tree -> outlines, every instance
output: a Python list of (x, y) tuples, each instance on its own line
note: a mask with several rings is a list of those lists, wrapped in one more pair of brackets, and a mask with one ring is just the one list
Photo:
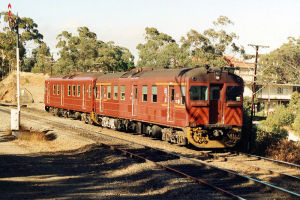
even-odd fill
[(52, 58), (50, 53), (50, 49), (44, 42), (40, 44), (38, 48), (36, 48), (33, 52), (34, 57), (33, 58), (35, 61), (35, 63), (31, 71), (33, 72), (48, 73), (51, 71), (52, 62)]
[(79, 27), (77, 30), (79, 36), (74, 36), (70, 32), (64, 31), (57, 36), (58, 42), (56, 47), (60, 49), (59, 53), (60, 57), (54, 67), (56, 73), (69, 73), (75, 71), (112, 71), (127, 70), (133, 67), (133, 60), (134, 58), (128, 49), (114, 45), (114, 43), (110, 42), (106, 43), (97, 39), (97, 35), (89, 30), (87, 27)]
[(243, 47), (238, 47), (234, 41), (239, 37), (234, 33), (227, 33), (224, 28), (229, 25), (233, 25), (233, 22), (228, 18), (224, 16), (220, 16), (214, 24), (214, 28), (207, 29), (202, 33), (197, 32), (196, 30), (192, 30), (187, 33), (186, 37), (182, 37), (179, 44), (170, 36), (164, 33), (159, 32), (156, 28), (146, 28), (145, 44), (138, 44), (137, 48), (139, 51), (139, 55), (138, 66), (141, 67), (174, 68), (181, 67), (189, 67), (210, 65), (211, 66), (222, 66), (226, 64), (226, 62), (222, 57), (224, 53), (229, 51), (233, 52), (237, 52), (243, 55), (245, 54)]
[(283, 83), (289, 83), (300, 84), (299, 75), (300, 77), (300, 38), (296, 39), (292, 37), (288, 37), (288, 42), (284, 44), (279, 48), (265, 55), (261, 55), (259, 61), (259, 65), (264, 74), (259, 78), (261, 81)]
[(176, 65), (176, 62), (174, 58), (177, 53), (178, 55), (178, 45), (177, 45), (175, 40), (170, 36), (164, 33), (159, 32), (156, 28), (151, 27), (153, 28), (146, 27), (145, 29), (146, 33), (145, 37), (146, 43), (144, 44), (139, 44), (138, 43), (137, 48), (139, 51), (139, 59), (137, 65), (140, 67), (149, 67), (166, 68), (170, 68), (172, 64), (172, 57), (173, 59), (173, 65)]
[[(14, 28), (8, 28), (9, 19), (6, 11), (1, 13), (0, 17), (3, 16), (4, 27), (0, 33), (0, 45), (1, 69), (4, 74), (8, 73), (9, 70), (15, 68), (16, 64), (16, 34)], [(19, 19), (19, 47), (21, 64), (26, 53), (25, 46), (27, 42), (32, 41), (38, 44), (42, 42), (43, 35), (38, 32), (38, 26), (31, 18), (23, 17)], [(12, 17), (16, 23), (17, 16), (12, 13)]]
[(192, 30), (187, 33), (186, 37), (181, 37), (182, 48), (187, 49), (187, 50), (192, 58), (192, 65), (197, 65), (202, 66), (206, 65), (215, 66), (222, 66), (226, 64), (222, 57), (226, 51), (230, 51), (234, 53), (238, 53), (243, 54), (245, 53), (243, 47), (238, 47), (234, 41), (239, 37), (234, 33), (227, 33), (224, 28), (229, 25), (233, 25), (233, 23), (228, 17), (224, 16), (220, 16), (217, 20), (213, 22), (214, 28), (207, 29), (202, 33), (197, 32), (196, 30)]

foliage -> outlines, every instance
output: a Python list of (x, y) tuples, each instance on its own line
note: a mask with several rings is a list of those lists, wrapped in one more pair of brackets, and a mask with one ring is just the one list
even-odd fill
[(271, 145), (266, 149), (266, 156), (267, 156), (274, 159), (292, 163), (299, 164), (300, 164), (300, 143), (298, 143), (291, 141), (283, 140), (279, 142)]
[[(5, 75), (10, 70), (16, 66), (16, 34), (14, 28), (8, 28), (9, 20), (6, 12), (1, 12), (1, 16), (3, 16), (4, 27), (0, 33), (0, 53), (1, 69)], [(41, 43), (43, 36), (39, 33), (38, 28), (37, 30), (38, 26), (31, 18), (23, 17), (19, 19), (19, 46), (20, 58), (21, 64), (25, 55), (25, 46), (27, 42), (32, 41), (36, 43)], [(12, 13), (12, 18), (17, 22), (17, 16)]]
[(226, 65), (226, 61), (222, 57), (226, 51), (230, 49), (233, 52), (245, 53), (242, 47), (238, 47), (235, 43), (235, 40), (239, 37), (234, 33), (228, 33), (224, 28), (229, 25), (233, 25), (232, 21), (228, 18), (224, 16), (220, 16), (214, 24), (214, 28), (207, 29), (202, 33), (197, 32), (196, 30), (192, 30), (187, 33), (186, 37), (182, 37), (179, 44), (170, 36), (164, 33), (159, 32), (156, 28), (150, 28), (148, 27), (144, 30), (146, 31), (145, 40), (146, 40), (145, 44), (138, 44), (137, 48), (139, 51), (139, 55), (138, 66), (141, 67), (174, 68), (183, 67), (192, 67), (209, 65), (213, 67)]
[(295, 118), (294, 123), (292, 125), (293, 129), (298, 133), (296, 134), (300, 136), (300, 113), (299, 111)]
[(87, 27), (79, 27), (77, 30), (79, 36), (74, 36), (70, 32), (64, 31), (57, 36), (58, 42), (56, 47), (60, 49), (59, 53), (60, 57), (54, 67), (55, 73), (64, 73), (64, 74), (76, 71), (120, 71), (127, 70), (134, 67), (133, 60), (134, 58), (128, 49), (114, 45), (114, 43), (110, 42), (106, 43), (97, 39), (97, 35), (89, 30)]
[(31, 58), (35, 60), (35, 63), (32, 69), (32, 72), (36, 72), (49, 73), (51, 70), (51, 68), (53, 60), (50, 53), (50, 48), (44, 42), (40, 44), (38, 48), (36, 48), (33, 52), (33, 58)]
[(259, 65), (261, 66), (263, 73), (262, 77), (260, 77), (261, 80), (269, 82), (272, 81), (279, 83), (292, 83), (299, 84), (300, 82), (299, 78), (300, 74), (300, 37), (296, 39), (292, 37), (288, 37), (288, 42), (284, 44), (279, 48), (273, 51), (266, 55), (262, 55), (259, 60)]

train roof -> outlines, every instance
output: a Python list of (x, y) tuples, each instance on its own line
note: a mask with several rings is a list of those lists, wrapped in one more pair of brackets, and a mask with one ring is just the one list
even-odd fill
[(100, 76), (104, 74), (103, 72), (77, 72), (70, 74), (66, 75), (52, 76), (48, 79), (55, 80), (73, 80), (86, 79), (84, 80), (89, 79), (95, 79)]

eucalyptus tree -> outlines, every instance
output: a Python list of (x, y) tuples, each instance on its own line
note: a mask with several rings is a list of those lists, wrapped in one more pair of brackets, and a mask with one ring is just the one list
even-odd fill
[[(15, 68), (16, 64), (16, 33), (14, 29), (15, 24), (10, 24), (13, 26), (9, 28), (9, 20), (7, 12), (1, 12), (0, 19), (2, 30), (0, 30), (0, 51), (1, 71), (5, 74), (10, 70)], [(38, 25), (31, 18), (25, 17), (20, 17), (18, 21), (19, 23), (19, 41), (20, 57), (21, 63), (25, 55), (26, 51), (25, 47), (28, 42), (33, 42), (39, 44), (42, 42), (43, 36), (38, 29)], [(12, 13), (12, 18), (16, 23), (17, 16)]]
[(112, 71), (127, 70), (133, 66), (133, 60), (134, 58), (127, 48), (115, 46), (113, 42), (108, 42), (106, 43), (100, 40), (97, 40), (97, 35), (86, 27), (79, 27), (77, 30), (78, 35), (74, 35), (70, 32), (64, 31), (57, 36), (58, 42), (56, 47), (60, 49), (59, 53), (60, 57), (54, 66), (56, 73), (68, 73), (76, 71)]
[(260, 70), (264, 73), (258, 78), (262, 81), (270, 82), (270, 81), (278, 83), (289, 83), (300, 84), (300, 79), (299, 81), (300, 73), (300, 37), (297, 39), (293, 37), (289, 37), (288, 42), (283, 44), (280, 48), (276, 49), (265, 55), (261, 55), (259, 59), (259, 64)]

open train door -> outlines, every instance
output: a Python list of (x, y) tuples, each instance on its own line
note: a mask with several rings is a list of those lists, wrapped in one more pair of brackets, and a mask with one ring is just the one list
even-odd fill
[(223, 118), (223, 103), (221, 96), (223, 92), (223, 84), (211, 84), (210, 87), (210, 101), (209, 106), (210, 104), (209, 122), (210, 124), (223, 123), (224, 119)]
[(174, 86), (169, 85), (168, 88), (168, 105), (167, 110), (168, 108), (167, 113), (167, 120), (168, 122), (172, 122), (174, 121), (174, 117), (175, 111), (174, 113), (175, 101), (175, 90)]
[(136, 116), (137, 114), (138, 98), (138, 87), (137, 85), (133, 85), (132, 88), (132, 116)]

